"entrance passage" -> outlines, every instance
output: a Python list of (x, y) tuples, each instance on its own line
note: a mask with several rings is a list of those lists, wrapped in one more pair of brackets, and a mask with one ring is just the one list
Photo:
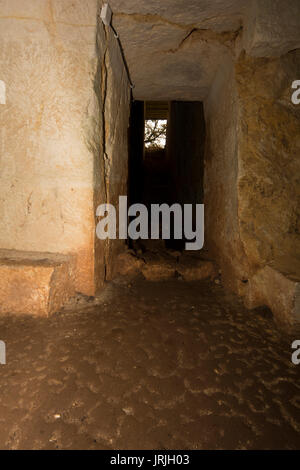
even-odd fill
[[(171, 205), (175, 203), (196, 205), (203, 202), (203, 181), (205, 134), (205, 124), (203, 106), (202, 102), (165, 102), (161, 101), (153, 102), (145, 102), (137, 101), (132, 104), (130, 134), (129, 179), (129, 193), (130, 203), (143, 203), (150, 209), (151, 204), (166, 204)], [(160, 247), (182, 250), (185, 244), (185, 240), (176, 240), (171, 236), (171, 240), (160, 241)], [(142, 242), (142, 246), (153, 245), (154, 241), (147, 243)]]

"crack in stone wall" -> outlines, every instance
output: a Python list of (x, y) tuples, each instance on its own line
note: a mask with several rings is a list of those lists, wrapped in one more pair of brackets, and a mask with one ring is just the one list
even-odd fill
[(235, 31), (222, 33), (217, 33), (211, 30), (207, 29), (192, 28), (184, 37), (176, 48), (171, 49), (161, 52), (166, 53), (175, 53), (179, 51), (185, 45), (188, 40), (192, 38), (193, 41), (209, 41), (217, 43), (221, 45), (224, 45), (234, 50), (235, 42), (236, 38), (240, 35), (242, 31), (242, 27)]
[[(107, 34), (104, 28), (105, 36), (105, 47), (102, 65), (102, 101), (103, 105), (102, 112), (102, 121), (103, 125), (102, 138), (103, 139), (102, 144), (103, 173), (103, 180), (105, 199), (106, 205), (109, 201), (108, 189), (109, 177), (109, 158), (107, 153), (106, 142), (106, 136), (108, 131), (107, 124), (106, 116), (107, 96), (107, 83), (108, 79), (107, 60), (108, 49), (107, 40)], [(107, 263), (108, 251), (109, 239), (104, 240), (104, 281), (106, 281), (107, 275)]]
[[(127, 181), (127, 133), (130, 98), (129, 87), (117, 41), (110, 30), (104, 27), (98, 12), (97, 38), (97, 47), (98, 65), (95, 80), (94, 87), (98, 105), (97, 105), (99, 117), (98, 122), (98, 130), (94, 127), (94, 132), (100, 135), (99, 145), (95, 150), (95, 165), (94, 174), (95, 188), (94, 201), (95, 213), (98, 205), (107, 203), (117, 205), (119, 194), (126, 194), (125, 189)], [(96, 284), (100, 287), (102, 283), (108, 279), (114, 260), (114, 254), (118, 240), (100, 240), (95, 236), (95, 270)], [(96, 224), (100, 221), (95, 219)]]

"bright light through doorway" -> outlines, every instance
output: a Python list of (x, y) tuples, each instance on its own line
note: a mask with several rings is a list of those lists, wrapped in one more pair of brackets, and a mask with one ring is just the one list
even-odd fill
[(167, 120), (145, 120), (145, 148), (165, 148), (166, 144), (167, 124)]

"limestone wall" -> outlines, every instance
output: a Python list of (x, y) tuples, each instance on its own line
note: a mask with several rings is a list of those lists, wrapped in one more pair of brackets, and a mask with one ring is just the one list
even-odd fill
[(238, 189), (240, 228), (241, 237), (247, 257), (252, 264), (258, 267), (271, 261), (286, 257), (300, 256), (300, 210), (299, 205), (300, 187), (299, 183), (300, 167), (299, 153), (300, 149), (300, 109), (291, 102), (292, 89), (291, 85), (296, 78), (300, 76), (300, 49), (278, 58), (258, 59), (242, 56), (235, 67), (240, 109), (239, 172)]
[(238, 144), (239, 122), (239, 111), (237, 91), (235, 80), (234, 63), (228, 59), (220, 68), (211, 89), (208, 97), (204, 104), (205, 109), (206, 131), (205, 167), (204, 182), (205, 224), (205, 245), (216, 259), (221, 267), (224, 281), (227, 286), (238, 292), (243, 288), (242, 280), (247, 279), (249, 269), (240, 237), (238, 214), (238, 192), (237, 188), (238, 174)]
[[(103, 26), (97, 20), (98, 0), (30, 0), (1, 0), (0, 5), (0, 79), (6, 83), (6, 105), (0, 105), (0, 179), (0, 248), (45, 252), (72, 253), (77, 257), (76, 289), (87, 294), (93, 294), (99, 280), (94, 275), (100, 268), (95, 266), (95, 207), (105, 192), (101, 165), (99, 161), (103, 160), (102, 111), (105, 98), (106, 123), (111, 122), (111, 128), (106, 130), (108, 142), (106, 152), (111, 162), (124, 157), (124, 153), (114, 157), (117, 146), (125, 145), (123, 130), (117, 132), (120, 120), (127, 118), (121, 110), (125, 102), (125, 92), (120, 86), (114, 95), (108, 91), (105, 96), (101, 93), (103, 80), (110, 84), (119, 73), (123, 65), (115, 38), (110, 38), (108, 45)], [(107, 78), (102, 73), (95, 84), (98, 71), (102, 70), (105, 51), (109, 70)], [(98, 30), (98, 48), (95, 42)], [(116, 178), (112, 170), (111, 177)]]
[[(98, 107), (97, 114), (100, 118), (90, 142), (95, 156), (95, 166), (94, 175), (95, 191), (94, 195), (95, 213), (99, 204), (106, 202), (112, 204), (118, 210), (119, 195), (127, 195), (128, 191), (128, 135), (131, 93), (128, 78), (118, 43), (111, 29), (104, 31), (101, 25), (97, 33), (97, 42), (98, 56), (102, 56), (102, 62), (98, 64), (98, 68), (95, 79), (95, 85)], [(125, 240), (110, 240), (102, 241), (95, 238), (95, 280), (97, 288), (101, 286), (103, 280), (108, 280), (112, 278), (115, 267), (114, 263), (118, 254), (125, 248)]]
[[(300, 74), (300, 53), (298, 49), (279, 58), (252, 58), (242, 53), (236, 64), (228, 62), (220, 68), (205, 104), (207, 131), (205, 174), (206, 230), (206, 243), (219, 262), (225, 284), (238, 293), (251, 299), (248, 305), (256, 306), (266, 302), (262, 284), (255, 283), (255, 297), (252, 282), (258, 272), (266, 266), (271, 266), (285, 275), (299, 276), (300, 245), (299, 240), (299, 177), (300, 173), (299, 148), (300, 122), (299, 110), (291, 101), (291, 84)], [(269, 306), (274, 307), (273, 299)], [(282, 315), (283, 308), (277, 315)], [(276, 268), (283, 265), (284, 269)]]

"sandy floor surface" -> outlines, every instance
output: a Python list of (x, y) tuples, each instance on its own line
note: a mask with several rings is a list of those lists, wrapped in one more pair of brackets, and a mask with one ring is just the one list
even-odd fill
[(0, 318), (0, 338), (7, 344), (7, 366), (0, 366), (0, 449), (255, 449), (300, 448), (300, 367), (291, 363), (291, 344), (294, 339), (281, 334), (266, 310), (248, 312), (236, 297), (225, 292), (222, 287), (208, 282), (189, 283), (175, 281), (156, 283), (141, 281), (130, 284), (109, 284), (100, 297), (93, 299), (78, 297), (63, 311), (49, 319), (19, 318)]

